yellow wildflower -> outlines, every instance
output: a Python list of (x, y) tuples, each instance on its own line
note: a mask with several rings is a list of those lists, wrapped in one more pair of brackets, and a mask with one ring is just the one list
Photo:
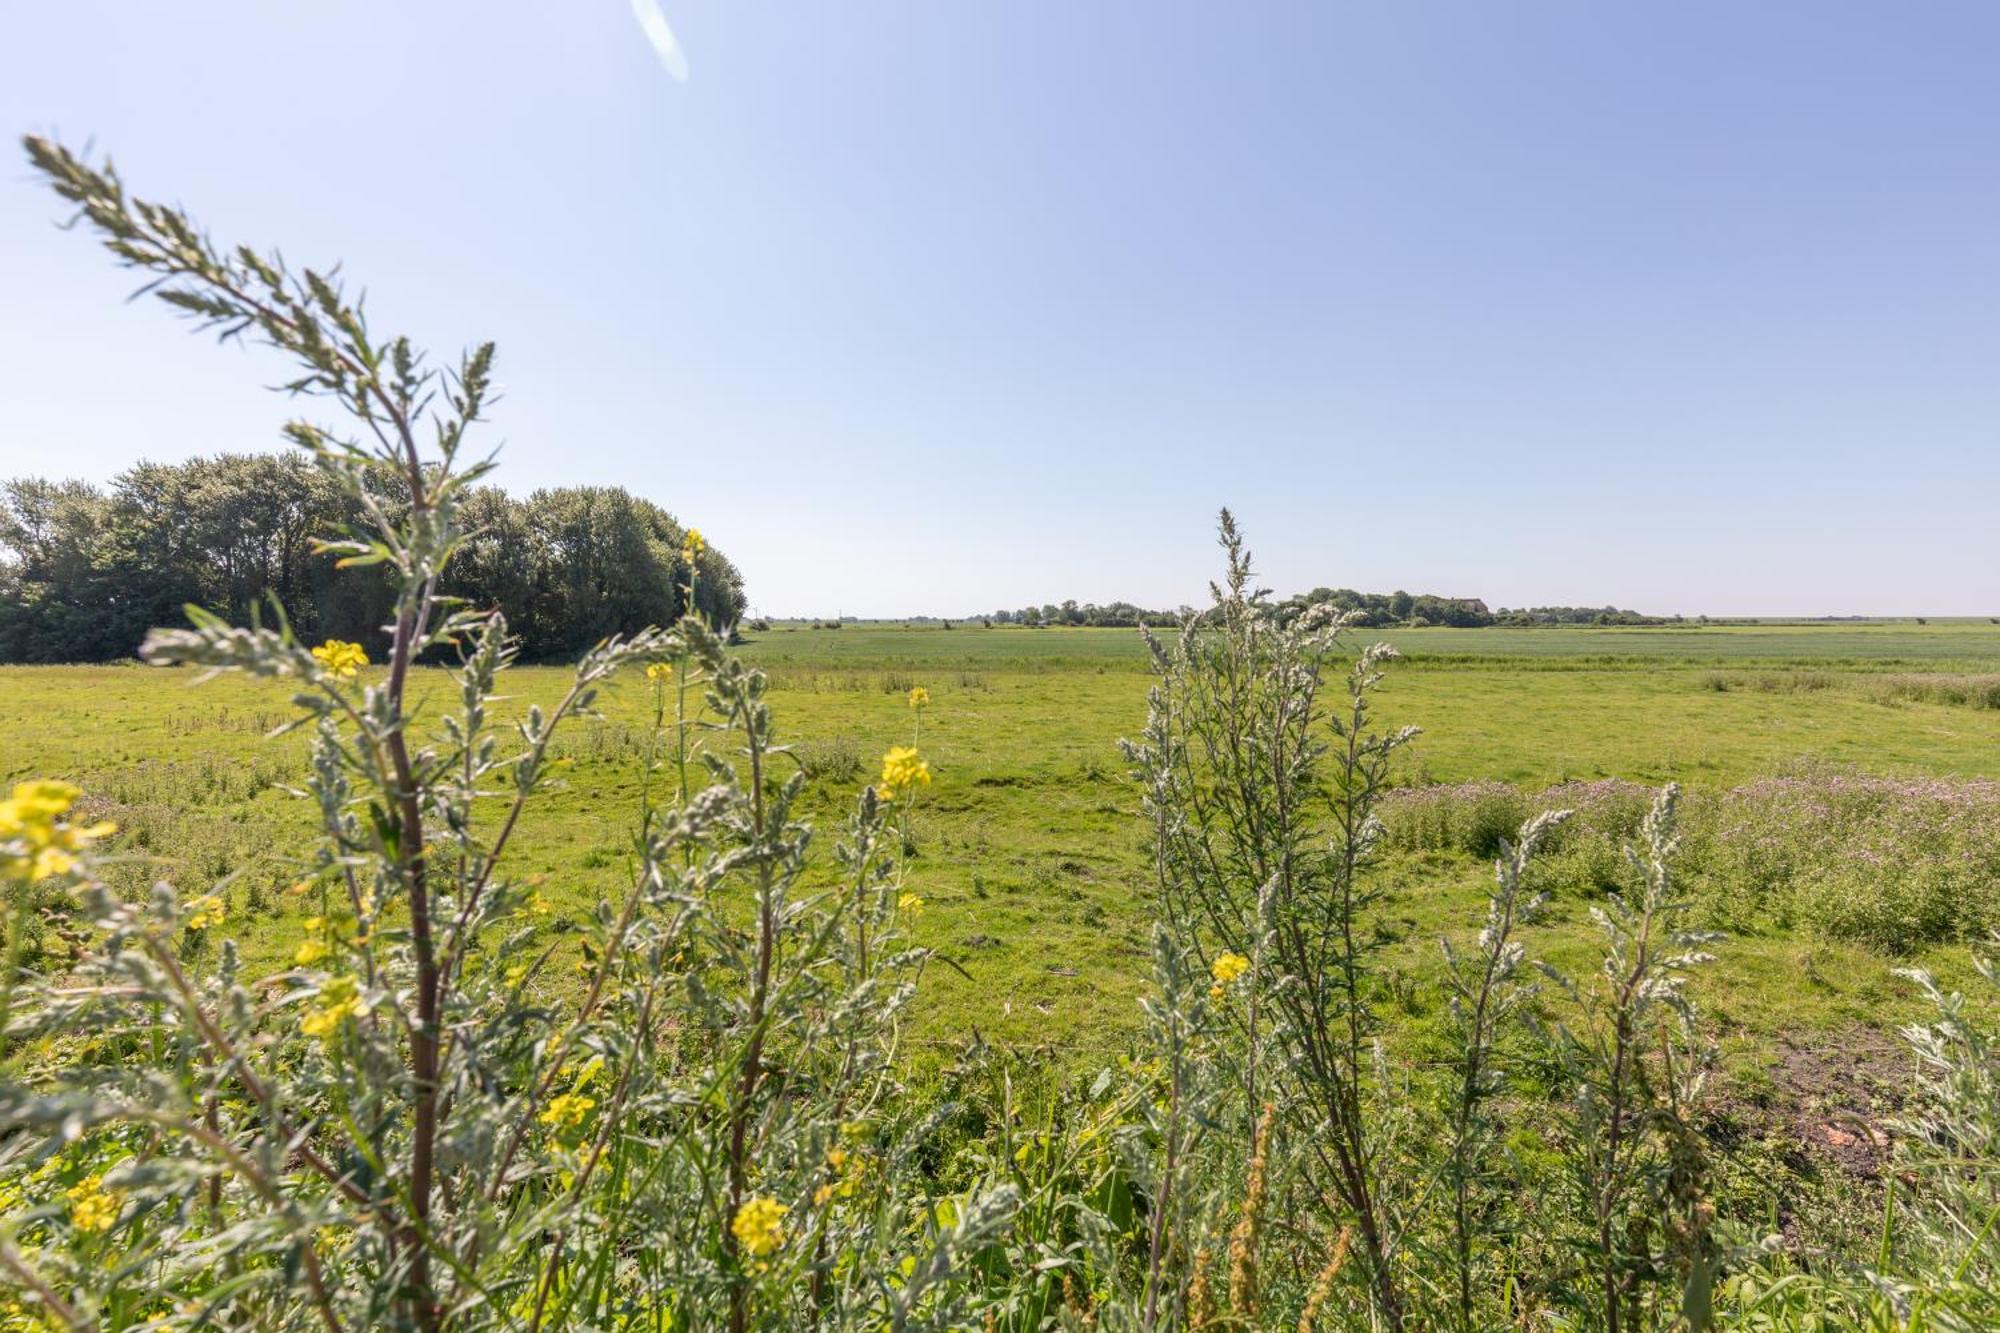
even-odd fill
[(925, 901), (921, 896), (913, 892), (904, 892), (898, 898), (897, 905), (898, 909), (913, 917), (921, 916), (923, 912)]
[(8, 800), (0, 805), (0, 820), (8, 821), (0, 826), (0, 833), (17, 833), (32, 823), (49, 823), (66, 814), (82, 791), (71, 783), (45, 779), (19, 783), (14, 786)]
[(1211, 975), (1217, 985), (1227, 985), (1236, 981), (1249, 970), (1251, 963), (1247, 957), (1233, 952), (1226, 952), (1219, 955), (1211, 964)]
[(221, 897), (211, 894), (197, 899), (190, 905), (192, 910), (185, 924), (187, 929), (194, 931), (203, 931), (220, 924), (226, 916), (226, 904)]
[(823, 1207), (835, 1198), (849, 1198), (856, 1192), (857, 1179), (866, 1168), (866, 1156), (852, 1156), (847, 1149), (836, 1145), (828, 1148), (824, 1158), (835, 1179), (818, 1187), (813, 1195), (815, 1205)]
[(692, 565), (707, 549), (707, 542), (699, 529), (691, 528), (686, 531), (682, 551), (684, 560)]
[(93, 1174), (66, 1192), (73, 1228), (82, 1233), (98, 1233), (109, 1229), (116, 1220), (121, 1207), (116, 1197), (103, 1188), (101, 1174)]
[(331, 979), (320, 988), (318, 1007), (309, 1010), (301, 1017), (300, 1030), (307, 1036), (327, 1040), (333, 1037), (347, 1018), (364, 1014), (367, 1010), (360, 996), (358, 983), (353, 976), (342, 975)]
[(748, 1254), (761, 1258), (772, 1253), (784, 1244), (786, 1238), (783, 1220), (790, 1209), (772, 1199), (760, 1196), (750, 1199), (740, 1206), (731, 1224), (731, 1231), (739, 1246)]
[(559, 1133), (580, 1127), (596, 1103), (595, 1098), (579, 1093), (566, 1093), (553, 1097), (538, 1118), (540, 1122), (553, 1128)]
[(881, 779), (877, 794), (888, 796), (904, 794), (919, 785), (930, 785), (931, 776), (927, 763), (921, 759), (916, 748), (907, 746), (894, 746), (884, 754)]
[(924, 687), (918, 685), (910, 690), (908, 696), (908, 703), (912, 709), (920, 711), (929, 705), (930, 699), (929, 691)]
[(665, 682), (671, 679), (673, 672), (672, 664), (662, 662), (649, 665), (645, 671), (646, 677), (650, 680), (657, 682)]
[(309, 966), (324, 959), (330, 950), (322, 939), (314, 937), (303, 941), (294, 955), (296, 965)]
[(356, 678), (360, 668), (367, 665), (368, 661), (365, 651), (359, 644), (335, 639), (331, 639), (311, 650), (311, 655), (335, 678), (345, 680)]
[(81, 792), (73, 784), (51, 780), (36, 780), (15, 784), (8, 798), (0, 801), (0, 877), (30, 882), (70, 871), (75, 863), (75, 855), (90, 843), (115, 831), (115, 825), (106, 821), (86, 826), (73, 826), (64, 818)]

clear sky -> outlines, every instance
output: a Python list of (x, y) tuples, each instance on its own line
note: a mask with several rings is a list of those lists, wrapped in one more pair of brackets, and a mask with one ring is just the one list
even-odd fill
[[(744, 569), (755, 608), (784, 615), (955, 613), (1053, 600), (1193, 601), (1213, 568), (1212, 511), (1233, 505), (1277, 590), (1336, 585), (1718, 614), (2000, 613), (2000, 5), (1811, 2), (1219, 4), (660, 2), (687, 66), (672, 78), (626, 0), (17, 2), (0, 9), (0, 125), (109, 149), (135, 190), (181, 201), (221, 239), (281, 245), (298, 262), (345, 261), (377, 320), (447, 354), (489, 336), (500, 343), (502, 482), (515, 491), (562, 483), (621, 483), (704, 528)], [(0, 173), (0, 471), (106, 478), (138, 459), (273, 448), (288, 402), (259, 391), (281, 373), (268, 351), (214, 348), (155, 307), (120, 304), (133, 282), (76, 234), (23, 166)]]

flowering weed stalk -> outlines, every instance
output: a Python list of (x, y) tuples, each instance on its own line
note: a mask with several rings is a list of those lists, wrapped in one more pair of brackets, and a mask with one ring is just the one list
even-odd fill
[(1483, 1221), (1495, 1187), (1493, 1164), (1506, 1125), (1494, 1109), (1507, 1084), (1497, 1062), (1499, 1037), (1512, 1025), (1531, 992), (1519, 981), (1527, 951), (1517, 938), (1520, 929), (1531, 923), (1543, 905), (1543, 896), (1532, 894), (1523, 886), (1531, 860), (1546, 838), (1568, 818), (1568, 812), (1550, 812), (1529, 820), (1512, 843), (1503, 843), (1495, 867), (1496, 886), (1473, 954), (1460, 955), (1447, 940), (1441, 941), (1446, 963), (1445, 984), (1456, 1055), (1455, 1083), (1444, 1177), (1451, 1195), (1451, 1232), (1459, 1327), (1468, 1332), (1478, 1326), (1474, 1251), (1491, 1238)]
[(1679, 1271), (1682, 1315), (1697, 1329), (1709, 1324), (1714, 1258), (1700, 1141), (1693, 1117), (1715, 1057), (1713, 1043), (1701, 1030), (1684, 985), (1690, 970), (1713, 959), (1704, 949), (1717, 935), (1688, 928), (1689, 900), (1678, 891), (1672, 874), (1678, 788), (1664, 788), (1641, 827), (1642, 848), (1628, 852), (1637, 887), (1632, 895), (1616, 894), (1591, 912), (1604, 938), (1600, 974), (1585, 986), (1544, 965), (1542, 970), (1575, 1001), (1574, 1018), (1557, 1022), (1546, 1035), (1562, 1096), (1555, 1128), (1583, 1229), (1579, 1246), (1595, 1291), (1594, 1314), (1608, 1333), (1650, 1326), (1658, 1290), (1652, 1279), (1662, 1271)]
[[(1012, 1214), (1008, 1187), (963, 1192), (942, 1212), (883, 1116), (897, 1098), (899, 1018), (927, 955), (901, 942), (899, 861), (885, 853), (881, 802), (864, 791), (838, 850), (843, 888), (801, 895), (812, 831), (793, 814), (804, 778), (786, 775), (764, 685), (698, 616), (594, 647), (559, 702), (503, 729), (494, 716), (513, 651), (503, 617), (439, 597), (439, 580), (466, 534), (460, 502), (489, 465), (461, 459), (490, 392), (492, 348), (480, 347), (440, 377), (403, 338), (378, 339), (332, 278), (247, 249), (219, 250), (180, 211), (128, 197), (118, 177), (46, 141), (30, 140), (30, 157), (122, 261), (146, 271), (156, 295), (227, 337), (257, 335), (297, 363), (290, 390), (342, 408), (348, 431), (299, 421), (287, 433), (369, 515), (369, 525), (326, 544), (347, 565), (388, 566), (398, 591), (380, 672), (354, 643), (300, 644), (284, 625), (243, 629), (191, 610), (192, 628), (150, 635), (147, 658), (292, 682), (295, 727), (308, 731), (319, 840), (300, 855), (299, 884), (321, 895), (290, 969), (266, 978), (243, 975), (222, 895), (159, 886), (146, 900), (123, 901), (100, 880), (88, 846), (110, 830), (65, 820), (75, 791), (41, 783), (0, 808), (0, 854), (11, 878), (61, 876), (80, 896), (96, 934), (68, 976), (23, 978), (6, 1000), (15, 1060), (0, 1083), (0, 1203), (0, 1264), (59, 1323), (125, 1326), (170, 1292), (212, 1326), (330, 1330), (946, 1324), (963, 1295), (945, 1279)], [(651, 668), (659, 732), (672, 662), (677, 798), (642, 795), (626, 887), (586, 912), (572, 944), (552, 933), (552, 904), (511, 855), (525, 808), (556, 779), (552, 739), (618, 676)], [(13, 1186), (81, 1155), (123, 1164), (74, 1183), (56, 1215)], [(419, 660), (451, 660), (452, 702), (418, 717), (407, 696)], [(581, 993), (544, 1001), (542, 975), (558, 955), (580, 955)], [(683, 551), (692, 595), (706, 544), (691, 530)], [(826, 1189), (833, 1152), (869, 1165)], [(898, 773), (905, 788), (928, 776), (918, 761)], [(124, 1257), (109, 1269), (92, 1262), (110, 1244)]]
[(1359, 919), (1374, 895), (1365, 874), (1381, 834), (1374, 812), (1394, 753), (1414, 736), (1414, 729), (1376, 731), (1370, 719), (1371, 696), (1394, 652), (1381, 644), (1354, 655), (1346, 675), (1346, 697), (1333, 709), (1320, 701), (1324, 671), (1341, 646), (1348, 618), (1319, 608), (1287, 622), (1253, 584), (1250, 559), (1227, 510), (1219, 528), (1228, 570), (1209, 613), (1188, 618), (1171, 644), (1148, 635), (1159, 679), (1151, 694), (1147, 729), (1125, 748), (1143, 788), (1153, 834), (1160, 915), (1179, 941), (1202, 956), (1261, 958), (1254, 1003), (1243, 1010), (1246, 1040), (1263, 1003), (1272, 1014), (1275, 1085), (1266, 1088), (1253, 1041), (1246, 1041), (1245, 1097), (1234, 1113), (1246, 1139), (1263, 1100), (1280, 1107), (1275, 1140), (1297, 1135), (1307, 1191), (1336, 1199), (1355, 1220), (1357, 1245), (1378, 1314), (1391, 1329), (1404, 1326), (1406, 1307), (1396, 1261), (1399, 1225), (1384, 1193), (1384, 1157), (1376, 1140), (1374, 1024), (1365, 986), (1371, 940)]

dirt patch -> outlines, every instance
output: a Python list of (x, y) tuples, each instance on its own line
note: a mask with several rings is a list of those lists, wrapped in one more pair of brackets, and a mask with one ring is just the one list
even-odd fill
[(1890, 1145), (1889, 1120), (1900, 1110), (1911, 1059), (1905, 1046), (1895, 1035), (1857, 1026), (1804, 1043), (1782, 1038), (1776, 1057), (1765, 1069), (1769, 1088), (1752, 1091), (1737, 1089), (1724, 1094), (1718, 1107), (1718, 1138), (1780, 1138), (1791, 1143), (1808, 1163), (1863, 1181), (1879, 1179)]

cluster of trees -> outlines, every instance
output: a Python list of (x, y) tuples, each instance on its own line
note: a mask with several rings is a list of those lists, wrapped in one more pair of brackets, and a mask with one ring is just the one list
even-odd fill
[(1357, 613), (1357, 623), (1370, 627), (1401, 625), (1424, 626), (1482, 627), (1495, 623), (1495, 617), (1483, 600), (1476, 598), (1456, 598), (1427, 594), (1414, 595), (1401, 590), (1386, 594), (1320, 587), (1281, 603), (1281, 613), (1294, 613), (1310, 607), (1329, 603), (1343, 611)]
[[(332, 557), (315, 552), (315, 540), (342, 535), (361, 520), (360, 504), (299, 455), (222, 455), (175, 464), (141, 463), (101, 488), (82, 482), (17, 479), (0, 486), (0, 663), (108, 660), (133, 655), (148, 628), (183, 623), (183, 606), (197, 604), (240, 624), (278, 602), (302, 639), (342, 638), (378, 650), (393, 606), (393, 586), (381, 570), (334, 573)], [(617, 488), (572, 487), (538, 491), (521, 500), (489, 487), (470, 493), (465, 514), (473, 533), (452, 561), (443, 593), (504, 611), (526, 659), (572, 657), (609, 634), (674, 623), (683, 612), (689, 576), (682, 554), (684, 528), (660, 507)], [(711, 546), (699, 560), (695, 602), (712, 624), (731, 628), (746, 606), (740, 573)]]
[(1651, 626), (1682, 622), (1684, 618), (1678, 615), (1671, 617), (1651, 616), (1614, 606), (1594, 607), (1549, 606), (1531, 608), (1501, 609), (1496, 613), (1497, 623), (1509, 625), (1606, 625)]
[(1013, 610), (1002, 609), (980, 618), (995, 624), (1019, 624), (1033, 627), (1054, 626), (1076, 626), (1132, 628), (1142, 623), (1158, 626), (1172, 623), (1179, 618), (1180, 612), (1147, 610), (1128, 602), (1120, 601), (1104, 605), (1093, 603), (1080, 604), (1073, 598), (1058, 605), (1053, 603), (1038, 607), (1029, 606)]

